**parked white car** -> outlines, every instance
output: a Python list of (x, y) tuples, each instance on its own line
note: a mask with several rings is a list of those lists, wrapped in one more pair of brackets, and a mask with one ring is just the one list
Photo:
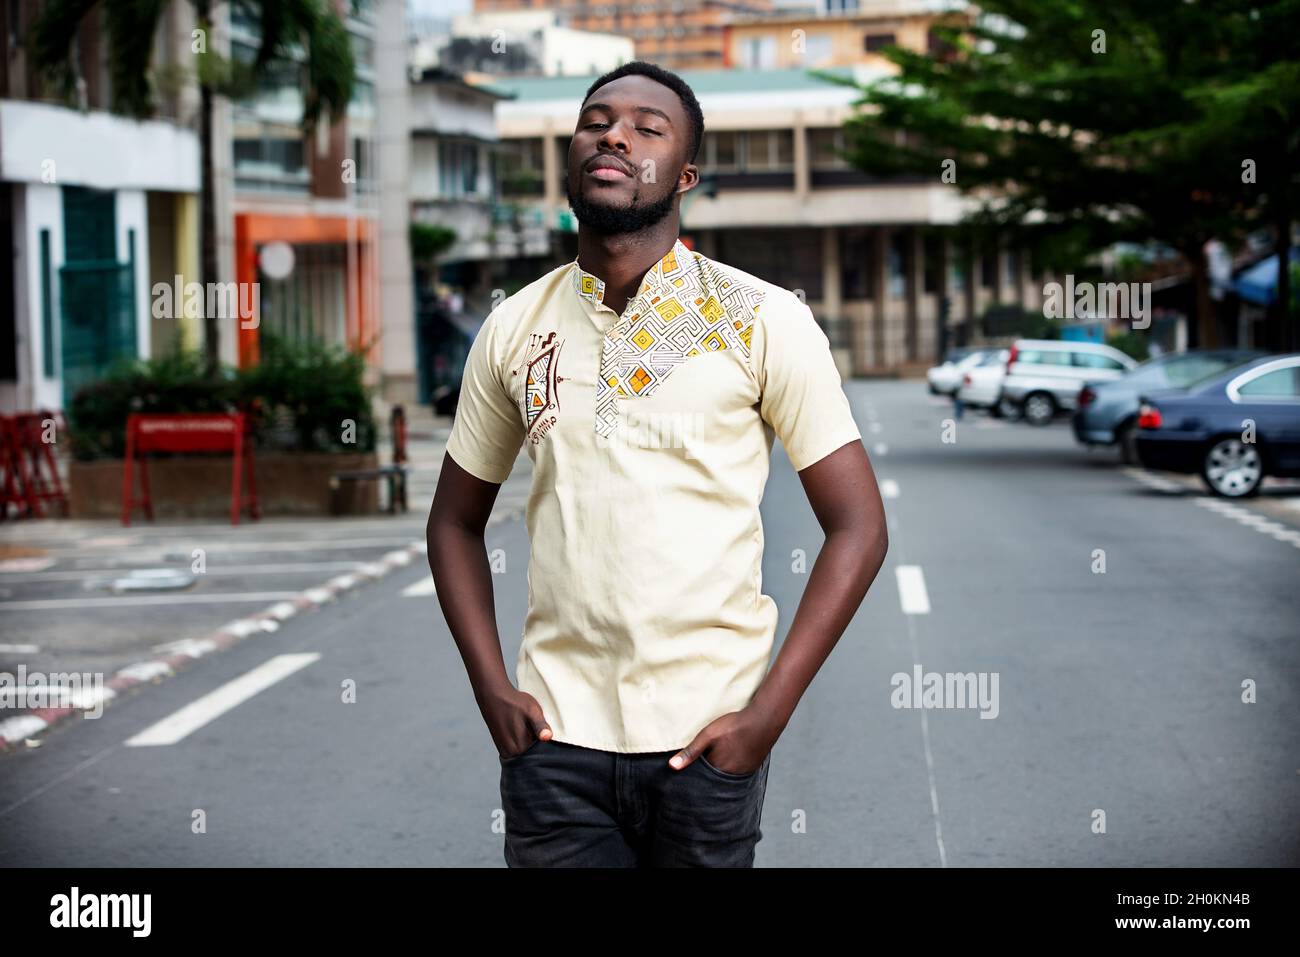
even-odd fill
[(1004, 348), (990, 349), (981, 358), (980, 362), (965, 371), (957, 395), (963, 404), (976, 408), (988, 408), (996, 413), (1009, 350)]
[(964, 373), (979, 364), (991, 350), (984, 348), (953, 350), (942, 364), (931, 368), (927, 372), (930, 393), (938, 395), (951, 395), (960, 387)]
[(1137, 366), (1137, 361), (1117, 349), (1102, 344), (1082, 341), (1021, 339), (1014, 343), (1007, 358), (1005, 376), (1001, 383), (1000, 405), (1005, 414), (1018, 412), (1032, 425), (1046, 425), (1059, 411), (1076, 409), (1078, 393), (1085, 383), (1112, 381)]

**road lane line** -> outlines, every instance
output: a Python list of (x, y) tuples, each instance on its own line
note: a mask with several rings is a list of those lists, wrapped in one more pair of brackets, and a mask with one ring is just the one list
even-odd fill
[(172, 745), (178, 742), (249, 699), (319, 659), (319, 652), (279, 655), (189, 704), (124, 742), (127, 747)]
[(0, 601), (0, 611), (37, 610), (51, 610), (77, 608), (106, 608), (159, 605), (217, 603), (286, 601), (297, 597), (298, 592), (269, 592), (153, 595), (139, 595), (127, 597), (80, 598), (10, 601)]
[(930, 613), (930, 604), (923, 574), (921, 567), (916, 565), (896, 566), (896, 577), (903, 613), (910, 615)]
[(880, 491), (883, 497), (887, 499), (891, 499), (899, 497), (900, 491), (897, 481), (890, 479), (885, 479), (880, 482)]

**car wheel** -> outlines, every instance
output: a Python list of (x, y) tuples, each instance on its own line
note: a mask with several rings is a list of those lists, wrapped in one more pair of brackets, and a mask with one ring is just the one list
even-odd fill
[(1128, 465), (1139, 465), (1139, 458), (1136, 443), (1137, 428), (1135, 420), (1128, 420), (1119, 427), (1116, 432), (1116, 443), (1118, 447), (1121, 462)]
[(999, 397), (998, 401), (989, 407), (990, 415), (997, 418), (1003, 418), (1009, 421), (1014, 421), (1020, 418), (1022, 414), (1021, 406), (1009, 398), (1005, 397)]
[(936, 395), (941, 394), (939, 389), (932, 383), (929, 383), (929, 393), (932, 395)]
[(1056, 403), (1048, 393), (1036, 392), (1026, 397), (1023, 406), (1023, 415), (1025, 420), (1033, 425), (1039, 426), (1048, 424), (1056, 416)]
[(1206, 452), (1202, 470), (1202, 478), (1211, 492), (1222, 497), (1239, 498), (1255, 495), (1258, 491), (1263, 475), (1262, 461), (1257, 445), (1244, 443), (1237, 437), (1227, 437), (1219, 440), (1210, 445)]

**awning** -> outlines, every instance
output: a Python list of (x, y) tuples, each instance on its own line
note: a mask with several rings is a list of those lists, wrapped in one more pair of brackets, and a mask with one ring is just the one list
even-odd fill
[[(1279, 255), (1273, 255), (1245, 269), (1236, 276), (1230, 287), (1241, 299), (1263, 306), (1269, 306), (1275, 302), (1277, 294)], [(1300, 262), (1300, 248), (1293, 247), (1290, 252), (1290, 263)]]

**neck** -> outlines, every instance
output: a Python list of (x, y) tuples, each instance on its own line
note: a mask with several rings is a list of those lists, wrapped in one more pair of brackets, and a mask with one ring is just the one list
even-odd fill
[(664, 222), (642, 232), (611, 235), (580, 229), (578, 240), (578, 265), (584, 270), (595, 275), (605, 282), (604, 302), (618, 313), (637, 292), (645, 276), (673, 247), (678, 237), (678, 222), (670, 216)]

